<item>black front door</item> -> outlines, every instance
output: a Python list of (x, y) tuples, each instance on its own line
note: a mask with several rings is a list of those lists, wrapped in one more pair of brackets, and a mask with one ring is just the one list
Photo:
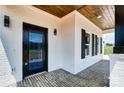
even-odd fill
[(41, 27), (32, 25), (31, 24), (23, 23), (23, 78), (32, 74), (33, 74), (43, 71), (47, 71), (47, 56), (48, 58), (47, 49), (47, 37), (48, 29), (46, 28)]

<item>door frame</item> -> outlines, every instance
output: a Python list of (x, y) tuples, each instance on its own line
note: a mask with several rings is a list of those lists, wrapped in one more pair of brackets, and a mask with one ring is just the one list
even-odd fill
[[(46, 54), (45, 52), (46, 59), (45, 60), (46, 64), (46, 68), (47, 69), (43, 70), (48, 72), (48, 28), (43, 27), (35, 25), (29, 23), (23, 22), (22, 26), (23, 24), (23, 31), (22, 44), (22, 49), (23, 47), (22, 52), (23, 52), (22, 55), (23, 61), (22, 64), (23, 72), (22, 75), (24, 80), (26, 76), (25, 73), (25, 69), (24, 65), (25, 67), (24, 60), (24, 31), (26, 26), (30, 28), (35, 28), (33, 29), (37, 28), (35, 29), (41, 29), (39, 30), (45, 31), (46, 35), (46, 49), (45, 47)], [(27, 76), (29, 76), (28, 74)], [(29, 52), (29, 51), (28, 50), (28, 52)], [(29, 61), (29, 60), (28, 59), (28, 61)], [(41, 72), (42, 72), (42, 71), (41, 70)], [(33, 73), (32, 72), (32, 74), (33, 74)], [(35, 73), (34, 72), (34, 74), (35, 74)]]

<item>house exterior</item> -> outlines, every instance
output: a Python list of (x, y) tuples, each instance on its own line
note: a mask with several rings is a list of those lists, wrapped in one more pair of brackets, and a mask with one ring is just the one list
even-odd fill
[[(47, 63), (46, 70), (49, 72), (61, 68), (73, 74), (75, 74), (98, 62), (98, 61), (102, 60), (103, 54), (101, 50), (102, 50), (102, 30), (77, 11), (75, 10), (65, 16), (61, 18), (59, 18), (48, 13), (38, 9), (32, 6), (0, 6), (0, 32), (1, 36), (0, 37), (6, 53), (12, 70), (12, 74), (17, 82), (21, 81), (25, 78), (24, 75), (24, 46), (24, 24), (28, 24), (34, 26), (45, 28), (46, 28), (47, 34)], [(10, 17), (9, 18), (10, 23), (9, 27), (5, 27), (4, 24), (4, 19), (5, 15)], [(82, 38), (85, 38), (86, 36), (86, 41), (83, 41)], [(85, 33), (85, 37), (83, 36)], [(94, 39), (97, 38), (98, 40)], [(84, 45), (81, 44), (83, 43)]]

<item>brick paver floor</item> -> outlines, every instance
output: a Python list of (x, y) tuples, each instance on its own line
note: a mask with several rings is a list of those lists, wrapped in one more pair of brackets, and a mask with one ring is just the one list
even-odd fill
[(109, 87), (109, 61), (103, 60), (99, 62), (82, 71), (75, 75), (72, 74), (62, 69), (60, 69), (50, 72), (45, 72), (34, 75), (28, 78), (27, 78), (21, 82), (19, 82), (17, 83), (17, 87)]

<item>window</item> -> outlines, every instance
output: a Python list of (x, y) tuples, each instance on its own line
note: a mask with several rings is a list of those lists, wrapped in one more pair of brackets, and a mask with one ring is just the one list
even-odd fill
[(93, 34), (92, 35), (92, 56), (97, 55), (98, 55), (99, 51), (99, 44), (100, 46), (99, 41), (99, 37), (97, 35)]
[(82, 59), (90, 55), (90, 34), (86, 33), (84, 29), (82, 29), (81, 32), (81, 57)]
[(94, 41), (95, 46), (94, 51), (95, 51), (95, 55), (97, 55), (97, 35), (95, 35), (95, 43)]
[(100, 54), (102, 54), (102, 44), (103, 40), (102, 42), (102, 37), (100, 37)]
[(99, 37), (97, 37), (97, 54), (99, 54)]
[(86, 33), (85, 38), (85, 56), (91, 55), (90, 54), (89, 52), (90, 48), (90, 34)]
[(85, 34), (86, 34), (84, 29), (82, 29), (81, 32), (81, 59), (85, 58)]
[(92, 55), (93, 57), (95, 53), (94, 49), (95, 51), (94, 41), (95, 43), (95, 36), (96, 35), (92, 34)]

